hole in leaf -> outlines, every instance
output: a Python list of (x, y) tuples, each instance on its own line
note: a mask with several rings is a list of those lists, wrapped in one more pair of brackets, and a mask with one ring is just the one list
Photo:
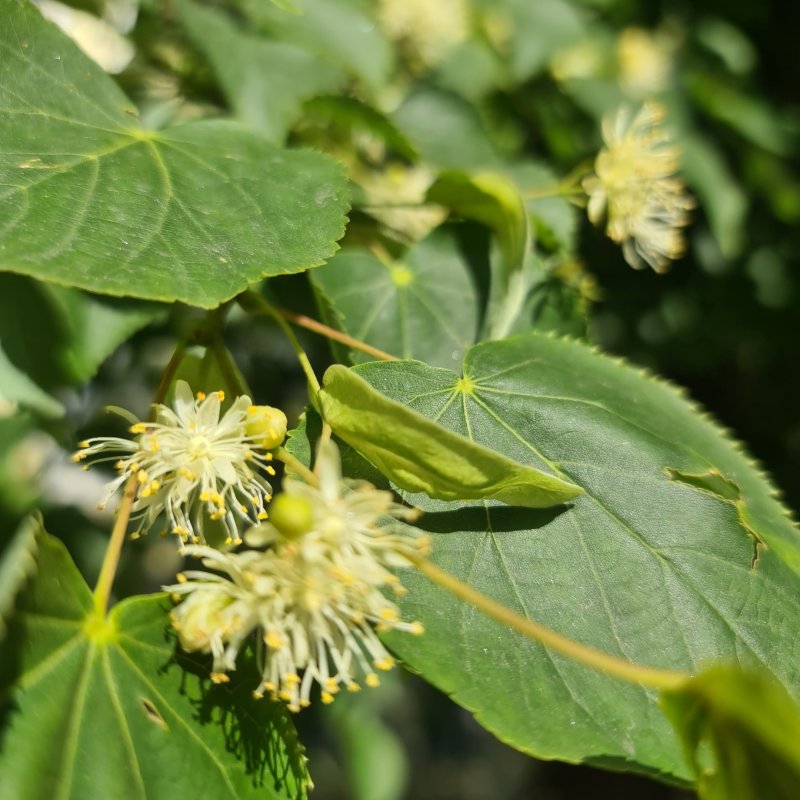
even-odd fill
[(665, 470), (671, 479), (683, 483), (696, 489), (710, 493), (728, 502), (737, 502), (740, 498), (740, 490), (737, 484), (727, 478), (713, 468), (705, 473), (688, 473), (672, 467)]
[(165, 730), (168, 730), (168, 725), (160, 714), (156, 707), (147, 699), (141, 699), (142, 706), (148, 718), (155, 724)]

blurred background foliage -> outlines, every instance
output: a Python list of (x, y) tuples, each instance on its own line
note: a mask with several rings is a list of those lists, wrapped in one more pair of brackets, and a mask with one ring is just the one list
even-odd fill
[[(771, 2), (600, 0), (252, 0), (75, 0), (68, 6), (40, 0), (39, 7), (114, 75), (139, 106), (146, 125), (233, 114), (278, 144), (315, 147), (333, 153), (349, 168), (355, 204), (344, 245), (401, 254), (443, 221), (446, 211), (424, 202), (433, 180), (444, 170), (489, 170), (505, 175), (522, 193), (535, 230), (536, 279), (521, 325), (580, 336), (681, 384), (742, 440), (774, 477), (791, 507), (800, 507), (800, 419), (793, 390), (800, 382), (799, 186), (798, 157), (800, 64), (794, 55), (800, 9)], [(0, 274), (0, 521), (5, 532), (40, 498), (49, 530), (63, 537), (90, 578), (99, 566), (110, 517), (93, 509), (102, 479), (69, 463), (68, 452), (90, 426), (95, 435), (121, 427), (103, 408), (119, 404), (142, 416), (176, 338), (195, 328), (201, 317), (191, 309), (111, 300)], [(583, 767), (533, 762), (491, 738), (464, 712), (424, 683), (406, 675), (393, 677), (380, 691), (305, 712), (297, 722), (309, 749), (318, 800), (442, 800), (685, 797), (681, 790)], [(665, 275), (629, 269), (616, 245), (588, 223), (583, 209), (562, 196), (537, 197), (577, 167), (592, 161), (600, 146), (600, 120), (621, 105), (653, 98), (665, 104), (669, 129), (683, 150), (683, 176), (699, 203), (688, 232), (688, 253)], [(283, 406), (295, 421), (305, 402), (305, 387), (289, 347), (267, 322), (255, 326), (232, 313), (225, 340), (259, 401)], [(156, 590), (173, 576), (178, 563), (173, 542), (149, 541), (128, 547), (119, 585), (121, 593)], [(312, 274), (271, 280), (268, 291), (288, 309), (336, 322), (325, 285)], [(494, 255), (486, 228), (461, 220), (454, 241), (479, 283)], [(200, 384), (216, 380), (200, 341), (186, 368)], [(304, 338), (320, 369), (331, 359), (326, 342)]]

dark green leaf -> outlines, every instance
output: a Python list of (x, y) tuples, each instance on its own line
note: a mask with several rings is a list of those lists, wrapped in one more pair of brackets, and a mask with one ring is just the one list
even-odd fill
[(304, 797), (307, 777), (294, 731), (281, 706), (252, 699), (251, 688), (259, 682), (255, 672), (248, 670), (229, 684), (215, 687), (207, 678), (209, 664), (177, 654), (166, 629), (169, 600), (163, 595), (135, 597), (115, 607), (106, 621), (94, 616), (92, 597), (61, 543), (53, 538), (41, 540), (38, 575), (20, 598), (3, 654), (8, 653), (3, 669), (14, 681), (13, 705), (0, 759), (0, 797), (21, 800), (102, 798), (106, 800), (175, 800), (178, 785), (181, 795), (235, 800)]
[(0, 342), (0, 402), (14, 406), (18, 404), (31, 409), (45, 416), (56, 417), (63, 415), (64, 410), (61, 404), (49, 395), (13, 364), (3, 350), (2, 342)]
[(255, 23), (278, 39), (299, 45), (331, 64), (355, 76), (374, 94), (388, 82), (393, 65), (393, 50), (366, 11), (365, 5), (355, 0), (296, 0), (295, 4), (300, 14), (290, 15), (268, 5), (261, 0), (236, 0)]
[[(539, 511), (476, 503), (444, 503), (413, 494), (404, 498), (429, 510), (416, 525), (432, 533), (434, 562), (517, 612), (573, 638), (636, 663), (688, 671), (722, 660), (768, 671), (796, 698), (800, 696), (797, 650), (800, 633), (800, 535), (775, 498), (769, 482), (727, 437), (675, 390), (579, 344), (534, 334), (475, 346), (465, 357), (463, 381), (454, 373), (413, 362), (364, 364), (354, 369), (386, 397), (518, 462), (533, 463), (585, 489), (567, 508)], [(580, 761), (688, 781), (692, 777), (677, 740), (657, 706), (655, 693), (608, 678), (504, 629), (409, 570), (401, 575), (409, 594), (401, 601), (406, 618), (422, 620), (428, 632), (423, 637), (391, 636), (391, 645), (411, 668), (452, 695), (502, 740), (538, 757)], [(697, 476), (713, 470), (738, 487), (740, 503), (676, 479), (674, 470)]]
[(17, 594), (36, 569), (36, 559), (37, 541), (41, 531), (41, 525), (34, 517), (28, 517), (22, 523), (8, 543), (4, 543), (0, 553), (0, 642), (4, 638), (6, 631), (6, 620), (12, 611)]
[(308, 51), (287, 42), (273, 41), (247, 33), (236, 27), (226, 15), (188, 0), (182, 0), (175, 5), (180, 17), (191, 39), (207, 57), (229, 102), (239, 118), (261, 132), (273, 143), (282, 145), (290, 128), (299, 116), (304, 101), (318, 94), (337, 90), (345, 79), (344, 73), (331, 65), (323, 62)]
[(424, 162), (442, 168), (468, 170), (495, 167), (499, 164), (499, 160), (486, 134), (481, 120), (474, 106), (453, 93), (426, 87), (413, 91), (391, 118), (397, 126), (409, 140)]
[[(530, 508), (548, 507), (571, 500), (580, 493), (580, 489), (543, 471), (529, 467), (530, 457), (512, 461), (496, 450), (477, 445), (464, 436), (452, 433), (407, 407), (387, 398), (352, 371), (340, 365), (334, 365), (327, 370), (318, 399), (321, 415), (338, 436), (357, 450), (397, 485), (409, 491), (424, 492), (432, 498), (456, 500), (473, 499), (494, 499), (508, 504)], [(443, 391), (460, 404), (471, 394), (472, 387), (446, 370), (440, 370), (442, 375), (453, 376), (453, 382)], [(395, 368), (392, 380), (404, 382), (408, 377), (405, 369)], [(419, 362), (410, 362), (410, 369), (437, 371)]]
[(195, 122), (155, 133), (137, 127), (135, 110), (111, 80), (28, 2), (0, 0), (4, 24), (0, 28), (0, 136), (5, 143), (0, 159), (0, 218), (0, 268), (97, 292), (169, 301), (178, 300), (204, 307), (214, 307), (265, 276), (300, 271), (319, 264), (335, 251), (335, 241), (343, 234), (346, 189), (341, 168), (318, 153), (277, 151), (259, 135), (228, 122)]
[(697, 776), (699, 797), (706, 800), (795, 800), (800, 786), (800, 707), (784, 688), (759, 672), (750, 673), (726, 666), (715, 666), (698, 675), (681, 688), (663, 695), (662, 705), (678, 731)]
[[(324, 269), (312, 273), (312, 283), (323, 294), (343, 331), (354, 337), (391, 354), (406, 358), (416, 358), (432, 365), (451, 366), (460, 362), (467, 347), (475, 341), (479, 310), (476, 289), (464, 256), (460, 253), (454, 231), (439, 229), (409, 249), (400, 260), (387, 265), (366, 249), (346, 249), (337, 254)], [(354, 361), (370, 360), (368, 356), (353, 351)], [(448, 315), (442, 310), (457, 307), (458, 315)]]
[(509, 333), (522, 308), (532, 281), (531, 233), (528, 214), (521, 196), (512, 182), (501, 174), (492, 172), (478, 173), (446, 172), (435, 182), (428, 192), (428, 201), (442, 205), (462, 216), (479, 221), (494, 231), (499, 245), (500, 259), (493, 259), (491, 287), (485, 326), (485, 338), (502, 338)]

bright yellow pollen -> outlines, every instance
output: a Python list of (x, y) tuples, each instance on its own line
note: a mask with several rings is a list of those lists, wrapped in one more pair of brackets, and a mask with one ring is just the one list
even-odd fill
[(202, 401), (206, 399), (206, 393), (202, 391), (198, 391), (195, 396), (198, 401)]
[(421, 622), (416, 621), (410, 624), (409, 632), (413, 635), (418, 636), (425, 634), (425, 629)]
[(147, 483), (148, 479), (148, 473), (144, 470), (139, 470), (136, 475), (137, 481), (141, 484)]
[(376, 668), (383, 671), (388, 671), (392, 669), (395, 665), (394, 659), (390, 658), (379, 660), (374, 662)]
[(270, 647), (274, 649), (282, 649), (285, 645), (284, 639), (279, 635), (273, 631), (270, 631), (264, 638), (265, 643)]
[(368, 673), (365, 678), (365, 682), (367, 686), (371, 688), (375, 688), (380, 685), (380, 680), (375, 673)]
[(325, 704), (331, 704), (334, 700), (334, 696), (330, 693), (326, 691), (322, 691), (320, 696), (321, 700)]
[(211, 673), (210, 677), (212, 681), (217, 684), (227, 683), (231, 680), (228, 675), (224, 673)]
[(147, 429), (146, 423), (140, 422), (133, 425), (129, 428), (129, 431), (134, 434), (140, 434), (144, 433)]
[(220, 390), (216, 392), (219, 401), (222, 402), (225, 400), (225, 392), (221, 390)]

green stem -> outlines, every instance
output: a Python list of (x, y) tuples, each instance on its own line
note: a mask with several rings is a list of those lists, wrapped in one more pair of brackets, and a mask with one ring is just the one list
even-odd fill
[(215, 333), (211, 339), (210, 347), (228, 389), (236, 396), (247, 395), (251, 395), (250, 391), (244, 383), (232, 358), (219, 333)]
[(317, 476), (304, 464), (283, 447), (279, 447), (274, 453), (275, 457), (285, 465), (299, 474), (310, 484), (314, 486), (319, 484)]
[(523, 617), (434, 565), (422, 557), (411, 554), (406, 557), (428, 578), (460, 599), (474, 606), (491, 618), (548, 648), (611, 676), (632, 683), (640, 684), (662, 690), (673, 689), (685, 682), (691, 676), (687, 673), (638, 665), (569, 638), (538, 623)]
[(237, 298), (243, 309), (250, 312), (255, 311), (271, 316), (278, 324), (290, 342), (306, 377), (309, 387), (315, 399), (321, 388), (308, 357), (290, 326), (277, 310), (260, 295), (251, 291), (244, 293)]
[[(136, 476), (132, 475), (125, 486), (123, 498), (118, 509), (93, 595), (95, 614), (99, 617), (103, 617), (107, 611), (112, 587), (118, 566), (138, 485)], [(154, 405), (163, 402), (186, 352), (185, 345), (180, 343), (173, 354), (163, 373), (153, 401)]]
[(521, 193), (522, 198), (526, 200), (534, 200), (557, 196), (581, 195), (585, 193), (580, 184), (582, 179), (591, 169), (591, 162), (584, 162), (574, 169), (559, 182), (551, 186), (538, 189), (523, 190)]

